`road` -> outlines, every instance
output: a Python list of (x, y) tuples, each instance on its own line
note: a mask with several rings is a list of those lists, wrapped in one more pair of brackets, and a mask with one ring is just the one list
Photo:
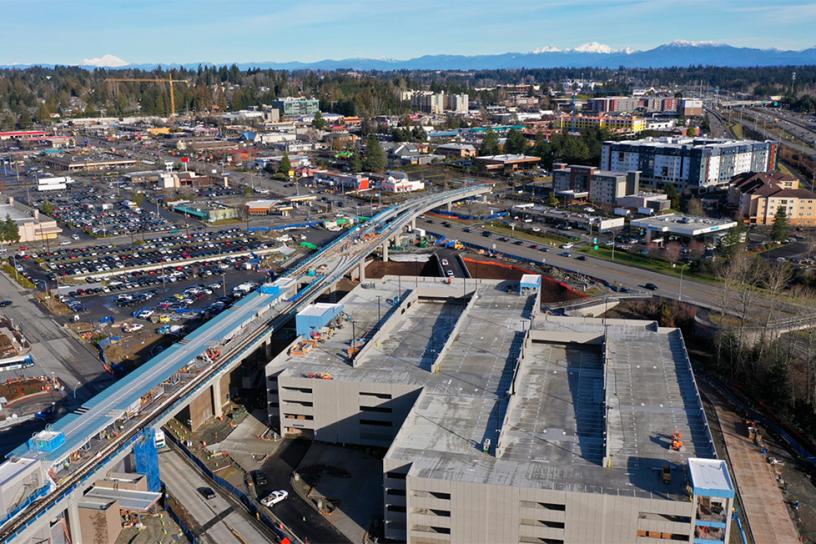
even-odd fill
[[(165, 485), (169, 494), (176, 498), (190, 514), (202, 531), (215, 544), (244, 544), (260, 542), (276, 542), (265, 530), (257, 526), (256, 522), (239, 506), (225, 497), (217, 486), (206, 480), (176, 452), (171, 450), (161, 453), (159, 457), (161, 480)], [(217, 496), (207, 501), (198, 490), (205, 487), (212, 489)]]
[[(96, 353), (69, 334), (66, 330), (34, 303), (29, 292), (21, 288), (4, 274), (0, 272), (0, 298), (11, 301), (13, 305), (0, 309), (0, 313), (7, 316), (16, 324), (31, 343), (31, 354), (36, 366), (16, 371), (7, 371), (0, 374), (2, 380), (20, 375), (51, 375), (61, 380), (69, 392), (65, 408), (69, 410), (102, 391), (113, 382), (113, 377), (106, 373)], [(4, 432), (0, 441), (0, 455), (4, 455), (42, 426), (39, 422), (29, 421)]]
[(264, 463), (261, 469), (268, 478), (268, 485), (258, 491), (260, 499), (273, 490), (283, 489), (289, 491), (289, 497), (284, 501), (272, 507), (274, 514), (298, 537), (314, 543), (345, 543), (349, 541), (298, 495), (289, 484), (292, 473), (303, 459), (310, 446), (310, 441), (302, 440), (284, 440), (279, 447), (275, 455), (269, 457)]
[[(449, 239), (456, 239), (510, 254), (548, 264), (563, 270), (586, 275), (606, 281), (610, 284), (636, 289), (647, 283), (655, 283), (659, 288), (653, 292), (660, 296), (677, 299), (711, 309), (718, 309), (723, 297), (723, 290), (720, 284), (702, 282), (685, 278), (681, 282), (680, 278), (588, 256), (585, 261), (559, 255), (561, 250), (551, 247), (547, 253), (529, 247), (531, 242), (526, 241), (521, 245), (513, 244), (513, 237), (507, 242), (500, 242), (498, 234), (488, 238), (481, 235), (481, 228), (473, 227), (474, 232), (466, 233), (463, 225), (452, 223), (450, 228), (436, 222), (430, 223), (421, 217), (417, 222), (417, 227), (443, 235)], [(779, 302), (762, 298), (758, 296), (753, 304), (756, 309), (774, 306), (780, 318), (785, 317), (784, 310)], [(736, 293), (728, 299), (728, 309), (735, 309), (737, 305)], [(789, 305), (788, 312), (803, 311), (812, 311), (806, 307)], [(577, 255), (573, 248), (572, 252)]]

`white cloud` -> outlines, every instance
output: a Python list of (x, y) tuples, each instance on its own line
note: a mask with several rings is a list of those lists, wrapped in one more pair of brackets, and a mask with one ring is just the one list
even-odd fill
[(102, 67), (119, 67), (128, 65), (128, 62), (114, 55), (108, 54), (99, 57), (83, 59), (80, 65)]

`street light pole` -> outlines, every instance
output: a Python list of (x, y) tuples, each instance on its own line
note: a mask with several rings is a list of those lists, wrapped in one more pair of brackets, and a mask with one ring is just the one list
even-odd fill
[(682, 301), (682, 294), (683, 280), (683, 276), (684, 270), (687, 265), (688, 264), (684, 264), (682, 267), (681, 265), (680, 278), (679, 290), (678, 299), (681, 303)]

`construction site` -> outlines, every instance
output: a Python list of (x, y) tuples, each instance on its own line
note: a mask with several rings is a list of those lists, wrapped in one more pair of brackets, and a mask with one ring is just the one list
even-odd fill
[(286, 437), (301, 437), (327, 443), (375, 447), (387, 452), (382, 460), (385, 537), (397, 541), (422, 542), (664, 542), (668, 540), (728, 542), (735, 491), (726, 464), (718, 459), (680, 331), (645, 321), (539, 315), (541, 278), (530, 274), (517, 281), (391, 277), (364, 282), (335, 304), (312, 305), (296, 317), (298, 338), (266, 366), (269, 426)]

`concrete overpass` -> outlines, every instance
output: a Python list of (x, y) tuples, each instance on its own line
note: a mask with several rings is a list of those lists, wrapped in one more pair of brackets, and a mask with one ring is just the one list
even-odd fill
[[(272, 335), (304, 307), (362, 263), (371, 252), (382, 246), (385, 259), (389, 242), (408, 226), (412, 226), (417, 216), (432, 209), (489, 192), (489, 186), (475, 186), (425, 196), (382, 211), (365, 224), (356, 226), (313, 255), (298, 263), (275, 283), (265, 285), (143, 365), (138, 369), (57, 422), (40, 442), (24, 444), (17, 448), (0, 467), (0, 484), (8, 495), (0, 507), (0, 542), (24, 542), (33, 537), (42, 537), (52, 521), (67, 511), (73, 543), (82, 542), (77, 517), (77, 500), (91, 485), (128, 456), (134, 446), (140, 447), (153, 437), (149, 430), (159, 428), (186, 406), (200, 398), (211, 399), (214, 414), (219, 415), (221, 408), (221, 379), (250, 355), (261, 349), (269, 349)], [(217, 358), (206, 355), (216, 349), (221, 351)]]

